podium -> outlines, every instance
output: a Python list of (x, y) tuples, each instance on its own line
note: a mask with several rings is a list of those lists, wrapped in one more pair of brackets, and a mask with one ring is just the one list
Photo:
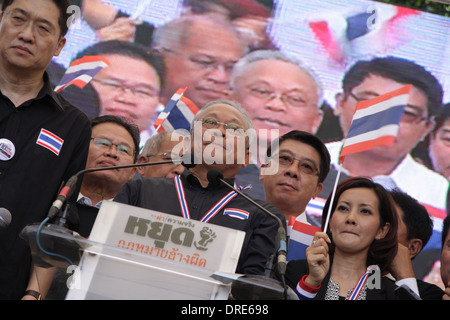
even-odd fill
[[(105, 300), (109, 299), (130, 300), (225, 300), (229, 298), (232, 284), (243, 276), (234, 273), (240, 253), (245, 233), (241, 231), (179, 217), (110, 201), (105, 201), (101, 207), (91, 233), (88, 239), (66, 229), (55, 225), (30, 224), (22, 231), (21, 236), (29, 243), (33, 257), (33, 263), (53, 278), (48, 296), (49, 299), (85, 300)], [(262, 289), (280, 293), (280, 289), (277, 285), (258, 284)]]

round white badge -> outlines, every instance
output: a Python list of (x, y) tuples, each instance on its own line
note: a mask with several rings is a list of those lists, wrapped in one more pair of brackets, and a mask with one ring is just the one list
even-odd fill
[(7, 161), (13, 158), (15, 154), (15, 147), (13, 143), (10, 140), (3, 138), (1, 139), (0, 140), (0, 160), (5, 161)]

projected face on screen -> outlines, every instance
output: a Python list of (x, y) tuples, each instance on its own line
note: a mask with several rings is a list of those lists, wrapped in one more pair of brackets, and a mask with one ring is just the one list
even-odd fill
[[(257, 134), (273, 129), (278, 129), (278, 134), (282, 135), (294, 129), (315, 133), (322, 119), (322, 114), (319, 108), (318, 84), (308, 74), (295, 64), (273, 58), (268, 58), (246, 63), (241, 66), (237, 65), (236, 68), (238, 73), (232, 81), (234, 97), (249, 113)], [(269, 55), (274, 51), (265, 51)], [(271, 140), (276, 137), (267, 136)]]
[(155, 70), (145, 61), (134, 58), (116, 54), (107, 54), (103, 56), (110, 62), (110, 66), (101, 70), (92, 81), (92, 85), (97, 92), (99, 99), (100, 116), (110, 114), (124, 117), (136, 123), (141, 131), (149, 127), (154, 116), (159, 102), (160, 80)]

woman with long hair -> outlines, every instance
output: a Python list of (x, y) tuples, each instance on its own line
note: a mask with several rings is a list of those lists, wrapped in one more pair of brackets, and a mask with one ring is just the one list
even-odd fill
[(393, 299), (402, 298), (396, 290), (395, 284), (380, 275), (387, 272), (397, 252), (397, 218), (390, 193), (377, 183), (368, 178), (358, 177), (352, 177), (340, 182), (337, 187), (333, 203), (330, 195), (324, 207), (322, 219), (322, 228), (325, 224), (326, 216), (331, 204), (329, 226), (325, 232), (317, 232), (310, 247), (306, 251), (307, 260), (290, 261), (287, 268), (286, 277), (287, 284), (296, 292), (300, 299), (323, 299), (327, 300), (346, 299), (370, 300), (377, 299)]

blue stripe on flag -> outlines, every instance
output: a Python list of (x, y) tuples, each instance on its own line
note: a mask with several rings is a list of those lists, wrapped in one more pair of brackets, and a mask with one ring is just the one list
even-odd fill
[(384, 126), (393, 124), (398, 125), (403, 113), (404, 105), (398, 105), (374, 114), (364, 117), (357, 119), (353, 119), (350, 129), (346, 138), (350, 138), (361, 134), (379, 129)]
[(41, 133), (39, 137), (39, 140), (41, 140), (50, 144), (58, 149), (60, 149), (62, 145), (62, 144), (53, 138), (43, 133)]
[(98, 68), (87, 70), (85, 69), (70, 73), (66, 73), (61, 80), (60, 83), (65, 84), (81, 76), (86, 75), (87, 75), (92, 78), (102, 69), (104, 68), (102, 67), (96, 67)]
[[(183, 129), (190, 130), (191, 123), (190, 122), (186, 120), (186, 118), (180, 110), (179, 108), (173, 108), (166, 120), (167, 121), (172, 125), (174, 129)], [(163, 125), (164, 127), (164, 122)]]

